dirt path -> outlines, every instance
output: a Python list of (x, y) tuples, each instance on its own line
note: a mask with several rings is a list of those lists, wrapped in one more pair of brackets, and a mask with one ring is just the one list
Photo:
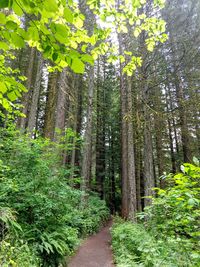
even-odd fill
[(108, 225), (101, 230), (98, 234), (94, 235), (86, 240), (80, 247), (75, 256), (73, 257), (72, 258), (70, 262), (67, 266), (70, 267), (112, 267), (116, 266), (113, 263), (112, 254), (110, 246), (111, 238), (109, 231), (109, 229), (111, 225), (111, 223), (108, 224)]

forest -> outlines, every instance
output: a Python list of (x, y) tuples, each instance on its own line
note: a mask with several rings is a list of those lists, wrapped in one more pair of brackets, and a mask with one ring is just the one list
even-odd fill
[(200, 1), (192, 0), (0, 0), (0, 267), (7, 267), (176, 267), (200, 267)]

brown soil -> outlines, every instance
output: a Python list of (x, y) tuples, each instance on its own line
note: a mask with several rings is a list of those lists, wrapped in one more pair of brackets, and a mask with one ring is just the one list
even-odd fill
[(82, 244), (77, 252), (73, 258), (72, 256), (70, 263), (66, 266), (71, 267), (114, 267), (112, 256), (112, 252), (110, 246), (111, 241), (111, 237), (109, 231), (110, 225), (111, 227), (111, 221), (107, 226), (102, 229), (99, 233), (89, 238)]

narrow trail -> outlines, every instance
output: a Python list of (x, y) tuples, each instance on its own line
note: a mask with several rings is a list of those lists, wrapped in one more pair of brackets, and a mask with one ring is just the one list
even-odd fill
[(100, 232), (92, 236), (85, 241), (80, 247), (76, 254), (71, 259), (71, 260), (67, 266), (70, 267), (113, 267), (115, 266), (113, 262), (112, 253), (110, 245), (111, 241), (111, 237), (109, 231), (110, 225), (111, 227), (111, 221), (107, 226), (103, 228)]

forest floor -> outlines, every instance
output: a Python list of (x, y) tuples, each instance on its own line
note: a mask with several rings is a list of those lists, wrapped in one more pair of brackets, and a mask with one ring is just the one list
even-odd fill
[(71, 267), (113, 267), (115, 266), (113, 262), (111, 247), (111, 236), (109, 230), (111, 226), (112, 222), (109, 222), (107, 226), (101, 229), (101, 231), (87, 239), (80, 247), (77, 252), (71, 259), (68, 265), (66, 266)]

